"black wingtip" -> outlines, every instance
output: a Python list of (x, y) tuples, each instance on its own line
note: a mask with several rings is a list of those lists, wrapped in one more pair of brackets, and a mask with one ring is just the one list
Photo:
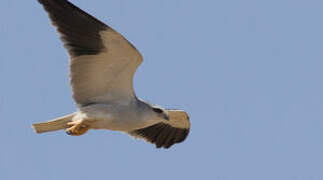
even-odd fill
[(109, 27), (94, 17), (90, 15), (73, 4), (66, 0), (38, 0), (38, 2), (42, 4), (44, 8), (48, 13), (50, 18), (53, 25), (57, 27), (58, 32), (59, 32), (64, 43), (64, 46), (72, 57), (84, 55), (94, 55), (102, 52), (105, 48), (102, 40), (100, 34), (101, 31), (104, 31), (109, 28)]
[(189, 129), (179, 128), (173, 127), (167, 124), (161, 123), (159, 123), (145, 128), (136, 130), (130, 133), (136, 136), (139, 136), (151, 143), (155, 144), (156, 148), (163, 148), (167, 149), (171, 147), (175, 144), (183, 142), (187, 137), (189, 133)]

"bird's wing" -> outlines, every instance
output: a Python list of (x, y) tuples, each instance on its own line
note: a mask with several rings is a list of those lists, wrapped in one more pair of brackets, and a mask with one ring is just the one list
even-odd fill
[(148, 142), (155, 144), (157, 148), (161, 148), (162, 147), (167, 148), (171, 147), (174, 143), (179, 143), (185, 140), (189, 133), (190, 128), (190, 124), (189, 117), (186, 112), (179, 110), (167, 110), (169, 117), (169, 121), (167, 122), (163, 122), (155, 124), (151, 126), (129, 132), (129, 134), (135, 137), (143, 139), (147, 141)]
[(94, 103), (104, 102), (115, 99), (120, 99), (127, 100), (135, 97), (132, 83), (134, 74), (142, 61), (142, 57), (135, 47), (122, 36), (111, 28), (85, 12), (66, 0), (38, 0), (43, 6), (48, 13), (53, 25), (56, 26), (64, 45), (70, 56), (70, 77), (74, 100), (80, 105), (83, 106)]

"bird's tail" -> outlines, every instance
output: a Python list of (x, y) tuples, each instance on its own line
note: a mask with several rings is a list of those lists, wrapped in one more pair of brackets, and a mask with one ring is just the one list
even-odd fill
[(59, 130), (63, 129), (68, 128), (67, 123), (71, 121), (72, 121), (72, 119), (75, 114), (76, 113), (74, 113), (61, 117), (55, 119), (50, 121), (38, 123), (36, 123), (32, 125), (36, 133), (42, 133)]

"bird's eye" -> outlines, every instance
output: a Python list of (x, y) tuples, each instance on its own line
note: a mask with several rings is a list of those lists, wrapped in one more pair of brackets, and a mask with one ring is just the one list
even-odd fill
[(153, 108), (153, 111), (159, 114), (164, 112), (163, 111), (163, 110), (158, 108)]

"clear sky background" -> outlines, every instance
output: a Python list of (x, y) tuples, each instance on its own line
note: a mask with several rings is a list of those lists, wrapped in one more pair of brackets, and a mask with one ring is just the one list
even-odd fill
[(167, 150), (157, 149), (152, 145), (120, 133), (102, 130), (92, 131), (81, 137), (69, 137), (62, 131), (39, 135), (35, 134), (31, 127), (31, 123), (49, 120), (76, 110), (71, 94), (68, 77), (68, 56), (41, 5), (35, 0), (1, 0), (0, 7), (0, 115), (0, 180), (24, 179), (41, 180), (76, 179), (152, 179), (156, 180), (175, 179), (196, 180), (200, 179), (221, 180), (323, 180), (323, 174), (323, 10), (323, 1), (315, 0), (273, 0), (269, 1), (249, 0), (153, 0), (71, 0), (77, 5), (120, 32), (139, 49), (144, 58), (144, 62), (137, 72), (135, 79), (135, 88), (138, 96), (151, 102), (170, 108), (184, 108), (191, 116), (192, 127), (190, 135), (184, 143), (176, 145)]

